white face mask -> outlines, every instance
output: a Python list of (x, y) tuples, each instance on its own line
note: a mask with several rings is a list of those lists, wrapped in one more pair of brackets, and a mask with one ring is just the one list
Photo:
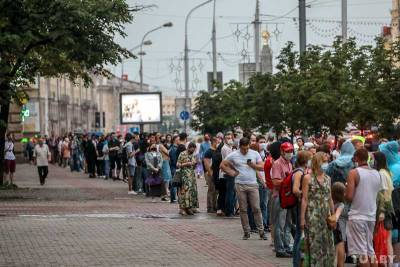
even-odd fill
[(311, 160), (308, 160), (307, 164), (307, 168), (311, 168)]
[(290, 161), (293, 157), (293, 153), (292, 152), (290, 153), (286, 153), (284, 154), (284, 158), (288, 161)]
[(227, 142), (227, 143), (229, 146), (233, 146), (234, 145), (234, 141), (231, 139), (230, 138)]
[(267, 149), (267, 144), (265, 143), (261, 143), (260, 145), (260, 149), (266, 151)]

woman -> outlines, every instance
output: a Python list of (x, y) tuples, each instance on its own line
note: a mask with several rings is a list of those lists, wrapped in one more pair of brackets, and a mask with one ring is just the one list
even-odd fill
[(383, 143), (379, 146), (379, 150), (385, 155), (387, 163), (388, 168), (391, 174), (394, 188), (393, 195), (392, 193), (393, 201), (393, 206), (396, 212), (396, 216), (394, 216), (393, 221), (392, 237), (392, 241), (394, 252), (394, 256), (395, 256), (394, 260), (398, 265), (400, 262), (400, 220), (399, 215), (397, 211), (400, 209), (399, 205), (400, 205), (399, 201), (395, 200), (399, 198), (400, 178), (400, 157), (398, 152), (399, 150), (399, 144), (395, 140), (390, 142)]
[(299, 150), (297, 154), (295, 165), (296, 169), (293, 172), (292, 178), (293, 184), (293, 194), (298, 198), (298, 202), (294, 208), (294, 222), (296, 225), (296, 229), (293, 247), (293, 267), (299, 267), (301, 263), (300, 247), (301, 235), (302, 232), (300, 228), (301, 201), (302, 197), (302, 187), (301, 189), (302, 182), (310, 164), (309, 163), (311, 159), (311, 153), (307, 151)]
[(187, 150), (180, 153), (178, 159), (177, 166), (180, 170), (181, 174), (181, 186), (178, 193), (179, 199), (180, 215), (193, 215), (198, 207), (199, 207), (197, 187), (195, 174), (196, 158), (194, 153), (196, 149), (196, 145), (194, 143), (190, 143)]
[[(163, 162), (163, 159), (161, 154), (157, 149), (157, 145), (155, 144), (151, 144), (149, 148), (147, 153), (145, 155), (145, 160), (148, 172), (148, 176), (146, 178), (145, 182), (148, 186), (148, 191), (150, 195), (151, 193), (151, 186), (154, 186), (162, 184), (162, 175), (161, 170)], [(163, 195), (161, 199), (162, 201), (164, 196)]]
[(9, 132), (6, 136), (6, 140), (4, 146), (4, 151), (5, 171), (5, 177), (9, 176), (9, 185), (14, 186), (13, 180), (15, 171), (16, 171), (16, 158), (14, 154), (14, 142), (11, 134)]
[(329, 177), (323, 171), (321, 166), (328, 161), (327, 160), (324, 152), (317, 152), (313, 158), (311, 164), (312, 173), (309, 175), (305, 175), (302, 184), (301, 222), (300, 226), (305, 232), (306, 241), (308, 249), (310, 266), (334, 267), (335, 253), (333, 235), (326, 222), (327, 218), (333, 213), (334, 209), (333, 201), (331, 195), (331, 182)]
[(170, 201), (169, 196), (169, 186), (172, 179), (172, 176), (169, 161), (170, 163), (169, 153), (168, 149), (162, 143), (158, 143), (157, 146), (157, 151), (161, 152), (162, 158), (162, 166), (161, 170), (163, 181), (163, 195), (161, 199), (163, 201)]
[[(378, 193), (377, 200), (377, 213), (376, 227), (379, 221), (384, 221), (385, 229), (387, 231), (388, 237), (387, 248), (388, 252), (389, 260), (392, 260), (393, 252), (392, 240), (392, 236), (391, 231), (393, 227), (391, 220), (392, 220), (392, 215), (394, 212), (392, 201), (392, 193), (394, 188), (393, 185), (392, 176), (387, 166), (386, 156), (381, 152), (377, 152), (373, 154), (374, 158), (374, 168), (379, 171), (380, 176), (382, 180), (382, 183), (384, 190)], [(389, 225), (385, 223), (389, 221)], [(394, 262), (390, 262), (391, 265)]]
[(103, 156), (104, 164), (104, 179), (107, 180), (109, 179), (107, 178), (111, 178), (110, 173), (110, 169), (109, 152), (110, 152), (109, 149), (108, 143), (111, 139), (111, 136), (109, 135), (108, 134), (104, 141), (104, 144), (102, 148), (102, 152), (104, 157)]
[(62, 145), (62, 149), (63, 163), (63, 167), (66, 168), (69, 163), (71, 155), (70, 142), (69, 138), (65, 138), (65, 139)]
[(172, 136), (171, 134), (167, 134), (166, 137), (164, 146), (165, 146), (168, 151), (171, 147), (172, 145)]

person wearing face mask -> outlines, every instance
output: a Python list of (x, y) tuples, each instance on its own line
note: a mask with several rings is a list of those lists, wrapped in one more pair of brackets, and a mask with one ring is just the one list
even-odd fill
[(286, 258), (291, 257), (292, 253), (290, 246), (290, 228), (291, 226), (290, 217), (286, 209), (282, 209), (280, 204), (279, 193), (280, 187), (284, 179), (291, 173), (293, 168), (291, 161), (293, 157), (293, 153), (294, 149), (292, 144), (288, 142), (283, 142), (280, 146), (281, 155), (279, 159), (275, 161), (272, 167), (271, 172), (271, 177), (273, 185), (272, 206), (272, 214), (274, 229), (274, 245), (277, 258)]
[(181, 215), (192, 215), (197, 212), (197, 210), (199, 207), (197, 185), (196, 181), (195, 168), (197, 163), (195, 154), (194, 153), (196, 149), (196, 144), (189, 142), (188, 149), (180, 153), (178, 159), (177, 163), (177, 167), (180, 168), (181, 176), (181, 186), (179, 190), (178, 197), (180, 212)]
[(306, 258), (308, 258), (310, 266), (335, 267), (335, 250), (332, 230), (329, 227), (327, 223), (327, 218), (334, 213), (334, 205), (331, 194), (331, 184), (330, 177), (325, 174), (322, 170), (322, 164), (327, 161), (326, 156), (324, 152), (317, 152), (313, 158), (311, 164), (311, 173), (304, 176), (302, 183), (302, 195), (300, 227), (304, 232), (307, 246)]
[[(222, 175), (225, 179), (226, 183), (225, 208), (225, 216), (228, 217), (234, 217), (235, 209), (235, 178), (226, 173), (221, 170), (220, 175)], [(224, 145), (221, 150), (222, 158), (222, 160), (225, 160), (229, 154), (230, 155), (233, 151), (233, 148), (234, 142), (232, 133), (227, 133), (225, 136), (225, 140)]]
[(157, 148), (156, 144), (151, 144), (148, 151), (145, 155), (145, 160), (148, 172), (148, 175), (145, 181), (145, 182), (148, 186), (148, 190), (149, 194), (150, 195), (154, 196), (153, 192), (151, 192), (151, 187), (157, 186), (162, 184), (162, 179), (161, 170), (163, 159), (161, 154), (158, 150), (157, 152)]
[(257, 142), (259, 146), (259, 152), (261, 157), (264, 162), (265, 160), (268, 155), (267, 146), (267, 142), (266, 138), (262, 135), (258, 135), (260, 136), (257, 136)]

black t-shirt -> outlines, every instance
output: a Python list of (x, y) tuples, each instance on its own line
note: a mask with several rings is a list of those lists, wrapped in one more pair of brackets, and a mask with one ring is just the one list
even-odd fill
[(211, 168), (213, 173), (213, 177), (215, 181), (216, 180), (219, 178), (220, 164), (222, 162), (222, 158), (221, 154), (218, 150), (214, 150), (210, 148), (210, 149), (207, 150), (204, 155), (204, 158), (211, 159), (212, 163)]
[(177, 148), (177, 153), (176, 151), (177, 157), (178, 160), (180, 153), (186, 150), (186, 146), (182, 144), (179, 144)]
[(110, 141), (108, 145), (110, 149), (114, 147), (118, 147), (118, 150), (114, 150), (109, 152), (109, 155), (112, 156), (116, 156), (118, 155), (119, 147), (120, 149), (120, 144), (119, 140), (115, 139), (114, 139)]

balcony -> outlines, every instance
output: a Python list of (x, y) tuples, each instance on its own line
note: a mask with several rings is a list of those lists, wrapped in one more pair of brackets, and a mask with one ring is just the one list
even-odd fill
[(86, 110), (90, 109), (91, 105), (91, 101), (89, 100), (83, 100), (81, 103), (81, 108), (85, 110)]
[(59, 100), (60, 104), (68, 105), (70, 101), (70, 97), (67, 95), (61, 95)]

